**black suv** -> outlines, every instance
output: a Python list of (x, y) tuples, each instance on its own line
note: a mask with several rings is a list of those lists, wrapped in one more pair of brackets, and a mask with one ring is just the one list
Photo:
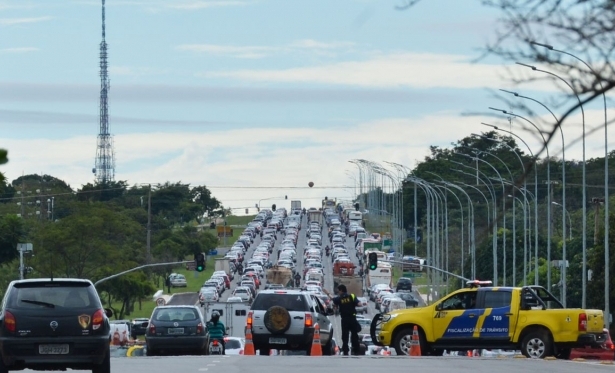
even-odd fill
[(396, 292), (398, 292), (401, 290), (412, 291), (412, 282), (410, 278), (406, 278), (402, 277), (403, 278), (399, 278), (399, 279), (396, 286)]
[(11, 282), (5, 293), (0, 314), (0, 373), (28, 368), (36, 370), (64, 370), (68, 368), (81, 370), (91, 369), (93, 373), (110, 373), (110, 329), (108, 317), (112, 316), (112, 311), (103, 309), (99, 296), (92, 282), (82, 279), (30, 279)]

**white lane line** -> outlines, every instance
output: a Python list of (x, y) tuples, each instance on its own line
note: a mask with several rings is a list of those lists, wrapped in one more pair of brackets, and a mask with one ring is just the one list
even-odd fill
[(214, 360), (211, 362), (215, 363), (219, 363), (221, 361), (219, 360)]
[(217, 364), (207, 364), (207, 366), (214, 366)]
[(206, 371), (209, 369), (207, 368), (199, 368), (199, 371)]

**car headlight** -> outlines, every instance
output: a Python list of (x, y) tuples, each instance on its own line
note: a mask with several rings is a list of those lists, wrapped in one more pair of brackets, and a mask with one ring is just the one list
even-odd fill
[(398, 316), (398, 314), (384, 314), (382, 318), (383, 323), (386, 323), (390, 321), (394, 318)]

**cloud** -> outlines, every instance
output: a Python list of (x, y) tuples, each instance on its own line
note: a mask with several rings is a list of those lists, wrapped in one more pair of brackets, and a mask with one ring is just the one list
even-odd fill
[(211, 0), (209, 1), (189, 1), (179, 2), (175, 1), (174, 3), (164, 5), (168, 8), (187, 10), (194, 10), (210, 8), (216, 7), (237, 6), (247, 5), (249, 3), (247, 1), (221, 0), (219, 1)]
[(250, 69), (199, 73), (198, 75), (207, 78), (231, 78), (243, 81), (324, 84), (345, 85), (367, 87), (378, 87), (455, 88), (463, 88), (497, 86), (501, 81), (499, 74), (501, 66), (471, 63), (466, 56), (400, 52), (389, 54), (380, 55), (361, 61), (353, 61), (341, 62), (317, 66), (270, 70), (262, 70)]
[(304, 39), (302, 40), (298, 40), (291, 43), (290, 47), (296, 48), (311, 49), (331, 49), (348, 48), (352, 47), (356, 45), (356, 43), (350, 42), (322, 42), (311, 39)]
[(250, 59), (263, 58), (275, 54), (287, 54), (301, 52), (332, 55), (341, 51), (346, 51), (355, 46), (356, 44), (352, 42), (322, 42), (311, 39), (304, 39), (294, 41), (286, 45), (280, 46), (236, 46), (209, 44), (185, 44), (177, 46), (175, 50), (202, 53), (218, 56), (228, 56), (236, 58), (243, 58)]
[(205, 53), (218, 56), (224, 55), (239, 58), (253, 59), (256, 58), (262, 58), (274, 51), (279, 50), (279, 48), (260, 46), (227, 46), (208, 44), (186, 44), (177, 46), (176, 49), (180, 51), (188, 51), (192, 52)]
[[(253, 103), (267, 102), (318, 103), (344, 102), (349, 103), (388, 103), (419, 102), (429, 100), (454, 100), (460, 97), (424, 92), (419, 93), (393, 88), (314, 88), (226, 87), (198, 86), (163, 85), (113, 85), (112, 98), (124, 102), (165, 103), (210, 102)], [(99, 85), (10, 83), (0, 83), (0, 101), (11, 102), (94, 102), (98, 99), (99, 91)]]
[(40, 17), (18, 18), (0, 18), (0, 25), (7, 26), (20, 24), (31, 23), (36, 23), (46, 21), (52, 19), (52, 17), (48, 16), (44, 16)]
[(13, 54), (22, 53), (35, 52), (40, 50), (39, 48), (33, 47), (15, 47), (13, 48), (8, 48), (0, 49), (0, 53), (5, 54)]
[[(99, 115), (38, 111), (4, 110), (0, 109), (0, 123), (7, 124), (11, 124), (45, 126), (52, 126), (57, 129), (58, 125), (72, 125), (92, 123), (98, 123), (99, 119)], [(141, 118), (118, 116), (110, 114), (110, 121), (112, 125), (134, 125), (159, 126), (198, 126), (228, 124), (227, 122), (201, 121), (184, 120)]]

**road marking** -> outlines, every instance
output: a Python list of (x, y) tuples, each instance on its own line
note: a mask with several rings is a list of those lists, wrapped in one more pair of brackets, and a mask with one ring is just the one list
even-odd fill
[(207, 366), (214, 366), (217, 364), (207, 364)]
[(199, 368), (199, 371), (206, 371), (209, 369), (207, 368)]
[(211, 362), (215, 363), (219, 363), (221, 361), (219, 360), (214, 360)]

